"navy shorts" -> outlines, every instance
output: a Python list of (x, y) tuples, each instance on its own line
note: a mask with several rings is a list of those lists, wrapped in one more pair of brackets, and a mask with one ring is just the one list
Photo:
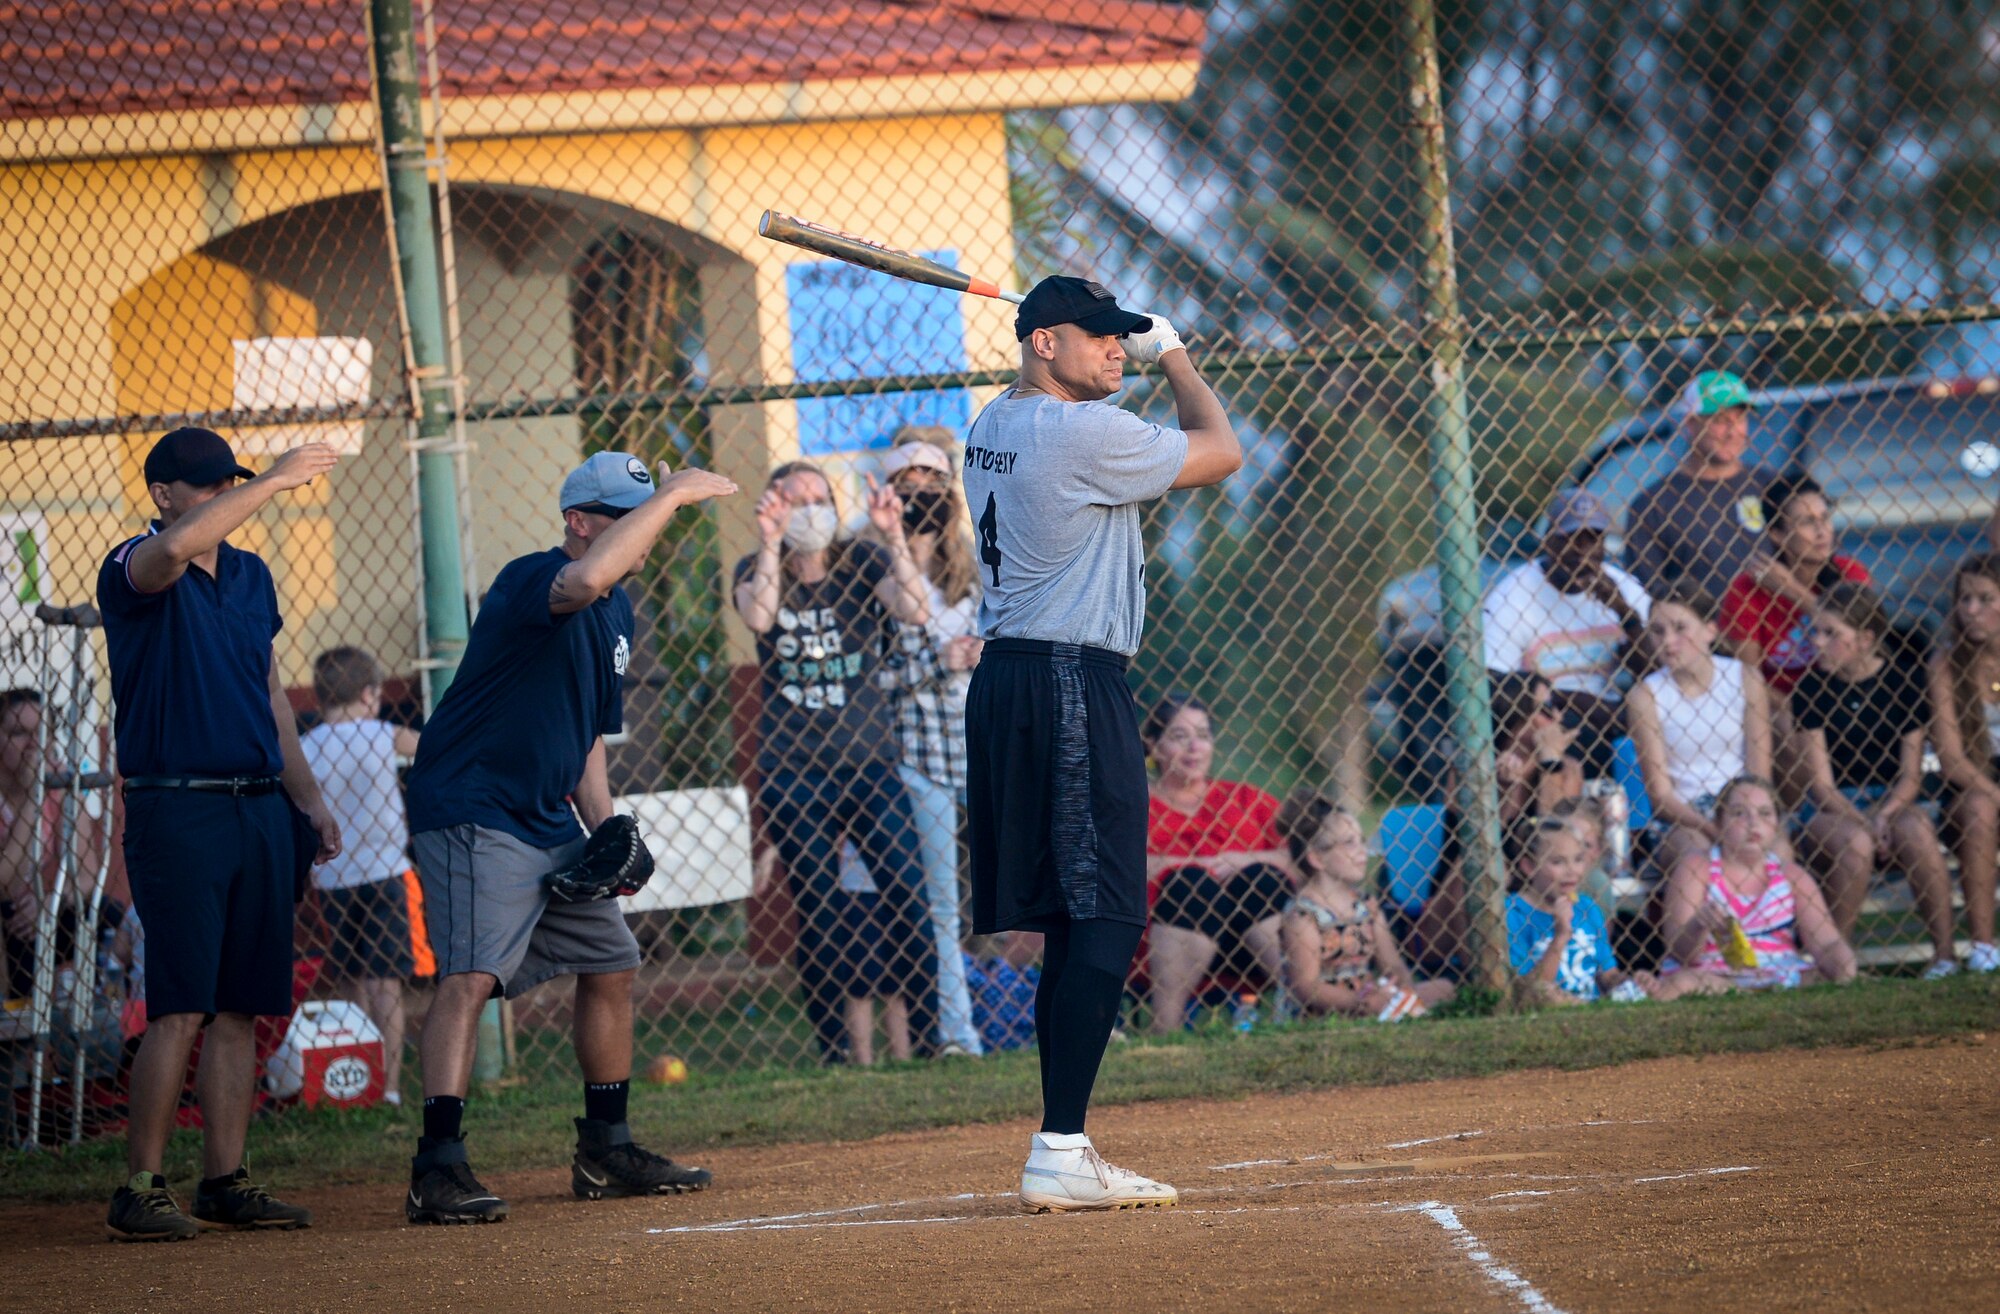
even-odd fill
[(407, 890), (401, 877), (321, 891), (321, 908), (329, 929), (328, 965), (336, 975), (349, 979), (400, 979), (409, 977), (415, 969)]
[(150, 1017), (182, 1013), (285, 1016), (293, 1012), (294, 832), (291, 808), (282, 792), (243, 797), (179, 789), (127, 789), (123, 848), (133, 901), (146, 932), (145, 996)]
[(972, 678), (967, 701), (967, 806), (970, 836), (974, 930), (981, 935), (1011, 929), (1044, 930), (1075, 920), (1098, 918), (1144, 926), (1147, 920), (1145, 855), (1148, 791), (1134, 699), (1125, 681), (1125, 657), (1089, 646), (997, 638), (987, 643)]

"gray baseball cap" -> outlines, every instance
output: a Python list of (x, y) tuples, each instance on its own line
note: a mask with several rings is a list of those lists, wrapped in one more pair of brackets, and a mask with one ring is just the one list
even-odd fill
[(1613, 519), (1608, 507), (1596, 494), (1581, 488), (1569, 488), (1557, 491), (1550, 503), (1545, 535), (1559, 535), (1593, 531), (1608, 532), (1612, 527)]
[(638, 506), (653, 494), (655, 487), (651, 474), (643, 460), (625, 453), (605, 451), (594, 454), (564, 479), (561, 489), (559, 509), (564, 510), (601, 506), (624, 511)]

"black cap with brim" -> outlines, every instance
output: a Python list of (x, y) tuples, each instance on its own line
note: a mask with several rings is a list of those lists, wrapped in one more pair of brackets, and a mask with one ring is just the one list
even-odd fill
[(255, 474), (237, 461), (226, 440), (211, 430), (195, 427), (184, 427), (166, 433), (149, 452), (143, 465), (146, 484), (184, 482), (194, 487), (208, 487), (232, 478), (254, 479)]
[(1099, 336), (1121, 336), (1149, 331), (1153, 325), (1150, 318), (1118, 306), (1112, 294), (1096, 282), (1068, 276), (1051, 276), (1036, 284), (1023, 299), (1016, 316), (1016, 340), (1024, 340), (1035, 330), (1073, 323), (1087, 332)]

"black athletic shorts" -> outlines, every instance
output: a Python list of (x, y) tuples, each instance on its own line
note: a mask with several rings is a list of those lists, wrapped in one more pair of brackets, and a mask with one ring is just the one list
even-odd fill
[(1088, 646), (1013, 639), (987, 641), (969, 687), (966, 717), (969, 821), (974, 931), (983, 934), (1012, 929), (1043, 930), (1074, 920), (1100, 918), (1143, 926), (1147, 921), (1145, 855), (1148, 791), (1134, 700), (1125, 680), (1126, 659), (1118, 653)]
[(409, 977), (415, 969), (407, 890), (400, 876), (359, 885), (321, 891), (321, 909), (329, 930), (328, 965), (335, 975), (347, 979), (400, 979)]

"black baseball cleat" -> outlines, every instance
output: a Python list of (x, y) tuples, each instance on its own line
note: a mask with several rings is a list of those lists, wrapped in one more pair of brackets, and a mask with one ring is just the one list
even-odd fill
[(639, 1147), (632, 1140), (628, 1125), (577, 1118), (578, 1144), (572, 1167), (572, 1188), (575, 1195), (589, 1200), (659, 1194), (675, 1194), (705, 1189), (713, 1177), (707, 1169), (683, 1165)]
[(167, 1188), (164, 1178), (156, 1174), (140, 1173), (114, 1193), (107, 1216), (107, 1238), (115, 1242), (183, 1241), (200, 1235), (200, 1226), (182, 1211)]
[(246, 1167), (239, 1166), (221, 1186), (211, 1191), (205, 1182), (197, 1190), (192, 1211), (193, 1218), (201, 1227), (219, 1230), (252, 1230), (261, 1229), (292, 1230), (311, 1227), (312, 1215), (306, 1208), (281, 1202), (266, 1189), (250, 1180)]
[(439, 1142), (419, 1140), (419, 1154), (412, 1159), (412, 1180), (406, 1200), (406, 1217), (410, 1223), (441, 1225), (495, 1223), (505, 1220), (509, 1212), (506, 1202), (482, 1186), (473, 1175), (462, 1138)]

